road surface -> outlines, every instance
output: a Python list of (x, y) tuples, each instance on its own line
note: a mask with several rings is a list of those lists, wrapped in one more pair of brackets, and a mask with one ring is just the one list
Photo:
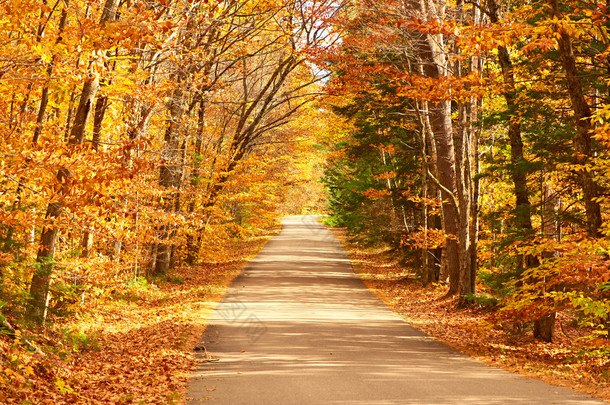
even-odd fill
[[(354, 274), (349, 261), (336, 238), (310, 215), (284, 218), (282, 232), (269, 241), (263, 250), (234, 281), (224, 299), (218, 306), (202, 339), (209, 355), (219, 361), (202, 362), (191, 377), (188, 397), (191, 404), (257, 405), (324, 404), (486, 404), (603, 404), (584, 395), (485, 365), (454, 350), (406, 324), (373, 295)], [(198, 355), (203, 360), (206, 354), (200, 351)]]

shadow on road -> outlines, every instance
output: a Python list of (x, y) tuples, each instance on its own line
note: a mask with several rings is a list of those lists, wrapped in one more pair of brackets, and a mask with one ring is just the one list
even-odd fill
[(191, 378), (189, 394), (192, 403), (229, 404), (461, 404), (586, 404), (602, 403), (567, 389), (553, 386), (487, 366), (456, 351), (409, 326), (388, 309), (355, 277), (348, 259), (334, 236), (310, 216), (285, 218), (281, 234), (270, 241), (265, 248), (233, 283), (229, 292), (217, 309), (203, 338), (203, 343), (217, 362), (202, 362)]

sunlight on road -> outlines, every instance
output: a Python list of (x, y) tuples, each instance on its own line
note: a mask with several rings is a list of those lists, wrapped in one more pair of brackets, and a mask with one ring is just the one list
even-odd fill
[(407, 325), (384, 305), (355, 277), (348, 259), (335, 238), (312, 217), (290, 217), (285, 219), (282, 233), (271, 240), (260, 254), (233, 283), (229, 293), (218, 306), (204, 338), (208, 357), (192, 377), (189, 395), (195, 400), (206, 398), (205, 403), (234, 405), (279, 404), (477, 404), (594, 404), (589, 399), (563, 388), (554, 387), (481, 364)]

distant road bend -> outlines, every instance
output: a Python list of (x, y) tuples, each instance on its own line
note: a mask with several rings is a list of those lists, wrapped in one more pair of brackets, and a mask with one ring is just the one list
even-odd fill
[(409, 326), (375, 297), (353, 273), (349, 261), (336, 238), (316, 221), (315, 215), (284, 218), (282, 232), (272, 239), (234, 282), (224, 299), (218, 306), (202, 339), (210, 355), (217, 358), (218, 362), (202, 362), (191, 378), (188, 396), (191, 404), (259, 405), (326, 404), (466, 404), (572, 404), (600, 404), (604, 403), (568, 389), (554, 386), (485, 365), (454, 350)]

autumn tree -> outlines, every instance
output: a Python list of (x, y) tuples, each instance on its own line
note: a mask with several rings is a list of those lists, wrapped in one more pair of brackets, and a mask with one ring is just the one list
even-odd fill
[[(36, 261), (38, 266), (31, 281), (30, 292), (31, 298), (28, 311), (30, 317), (37, 323), (41, 324), (44, 319), (48, 298), (52, 264), (55, 254), (58, 230), (53, 221), (58, 220), (63, 210), (63, 203), (59, 200), (48, 205), (45, 218), (52, 222), (44, 228), (41, 235)], [(99, 74), (94, 67), (95, 61), (91, 61), (92, 69), (84, 79), (79, 101), (68, 138), (68, 153), (78, 153), (77, 147), (83, 144), (86, 127), (99, 86), (100, 79)], [(58, 170), (56, 177), (58, 185), (58, 197), (61, 198), (70, 193), (69, 185), (71, 176), (69, 168), (63, 167)], [(103, 28), (105, 24), (112, 21), (116, 13), (117, 0), (107, 0), (103, 6), (99, 20), (99, 25)], [(44, 114), (43, 103), (46, 103), (46, 93), (43, 97), (38, 115)], [(36, 130), (40, 127), (37, 122)]]
[[(358, 38), (361, 42), (354, 40), (346, 41), (347, 45), (359, 48), (367, 47), (377, 54), (394, 55), (393, 59), (383, 56), (385, 64), (373, 65), (379, 75), (396, 84), (398, 96), (410, 101), (410, 113), (419, 128), (423, 156), (434, 156), (434, 165), (425, 167), (425, 177), (441, 192), (443, 230), (448, 236), (445, 241), (444, 266), (447, 270), (450, 286), (449, 294), (465, 297), (474, 292), (475, 282), (477, 226), (477, 187), (474, 177), (477, 165), (475, 127), (472, 123), (477, 121), (476, 94), (468, 94), (462, 82), (477, 86), (477, 71), (481, 70), (477, 61), (465, 65), (450, 56), (454, 42), (451, 36), (451, 22), (444, 23), (446, 10), (443, 5), (432, 2), (399, 4), (391, 2), (367, 3), (353, 9), (357, 16), (351, 25), (358, 28), (353, 33), (353, 38)], [(356, 77), (361, 74), (347, 63), (339, 66)], [(459, 117), (455, 122), (452, 116), (452, 101), (458, 105)], [(433, 142), (434, 154), (427, 152), (428, 138)], [(364, 32), (373, 40), (361, 40)], [(457, 7), (456, 14), (465, 14)], [(435, 172), (429, 172), (429, 167), (434, 168)]]
[[(404, 115), (419, 135), (421, 189), (417, 190), (423, 201), (433, 204), (435, 189), (441, 192), (445, 252), (441, 274), (449, 273), (449, 294), (458, 294), (463, 305), (473, 298), (478, 273), (485, 289), (491, 289), (505, 305), (507, 317), (523, 327), (526, 321), (533, 321), (534, 335), (541, 340), (552, 340), (555, 312), (584, 305), (568, 298), (567, 291), (591, 294), (599, 288), (599, 278), (589, 286), (569, 281), (587, 267), (574, 265), (575, 245), (595, 247), (603, 224), (604, 190), (604, 149), (594, 139), (603, 139), (607, 87), (601, 79), (607, 75), (603, 9), (584, 2), (554, 3), (456, 2), (445, 3), (425, 2), (415, 3), (378, 2), (353, 4), (347, 19), (337, 24), (345, 33), (340, 49), (328, 57), (335, 74), (328, 91), (351, 100), (375, 99), (382, 93), (385, 105), (403, 105)], [(332, 192), (336, 195), (349, 195), (349, 173), (332, 172), (332, 185), (345, 184)], [(349, 214), (342, 211), (366, 212), (362, 205), (372, 207), (377, 202), (364, 199), (354, 206), (333, 207), (339, 218)], [(423, 217), (422, 241), (433, 235), (427, 224), (434, 220)], [(424, 259), (423, 281), (431, 280), (431, 264)], [(355, 167), (366, 160), (355, 155), (343, 158)], [(589, 251), (587, 264), (595, 262), (595, 253)], [(394, 88), (394, 97), (388, 97), (387, 86)], [(347, 138), (354, 142), (358, 127)], [(601, 264), (590, 264), (591, 271)], [(379, 108), (365, 105), (363, 110)]]
[[(3, 29), (0, 38), (0, 107), (3, 111), (2, 182), (2, 301), (11, 303), (3, 310), (16, 314), (26, 306), (32, 319), (40, 323), (67, 300), (81, 301), (137, 276), (165, 274), (170, 266), (223, 255), (227, 239), (244, 236), (243, 228), (260, 229), (277, 220), (289, 178), (276, 162), (284, 161), (290, 171), (302, 137), (298, 131), (284, 130), (320, 92), (316, 86), (325, 76), (308, 63), (330, 38), (326, 18), (336, 12), (336, 5), (329, 2), (208, 3), (175, 1), (119, 3), (111, 0), (98, 4), (76, 1), (52, 3), (11, 1), (1, 4)], [(21, 289), (28, 284), (31, 297)]]

